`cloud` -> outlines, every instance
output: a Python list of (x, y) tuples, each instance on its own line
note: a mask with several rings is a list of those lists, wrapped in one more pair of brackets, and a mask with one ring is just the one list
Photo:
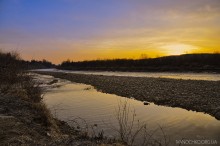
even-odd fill
[(210, 52), (215, 49), (220, 49), (220, 26), (220, 0), (141, 0), (103, 1), (101, 2), (73, 0), (66, 0), (62, 5), (57, 0), (51, 5), (41, 5), (42, 0), (39, 4), (37, 0), (34, 6), (28, 3), (28, 7), (23, 7), (22, 3), (19, 3), (19, 12), (16, 6), (16, 15), (14, 12), (14, 6), (7, 10), (11, 13), (4, 14), (5, 22), (0, 28), (0, 47), (9, 48), (13, 48), (19, 43), (26, 58), (32, 58), (33, 56), (37, 58), (48, 58), (57, 63), (68, 58), (73, 58), (73, 60), (95, 59), (109, 57), (136, 57), (143, 53), (150, 54), (153, 56), (164, 54), (166, 50), (160, 47), (175, 44), (183, 44), (195, 46), (204, 51)]

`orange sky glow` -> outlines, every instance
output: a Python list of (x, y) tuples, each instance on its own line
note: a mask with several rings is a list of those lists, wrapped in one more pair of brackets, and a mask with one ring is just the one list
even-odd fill
[(68, 59), (75, 61), (102, 59), (129, 58), (138, 59), (142, 56), (155, 57), (170, 55), (178, 55), (188, 53), (211, 53), (220, 52), (220, 0), (183, 0), (173, 0), (125, 1), (115, 1), (117, 0), (107, 1), (88, 0), (82, 1), (77, 0), (53, 1), (49, 0), (46, 2), (42, 0), (36, 1), (15, 0), (11, 1), (3, 0), (0, 4), (0, 20), (2, 20), (0, 27), (0, 49), (8, 51), (14, 50), (19, 52), (23, 58), (28, 60), (35, 59), (39, 60), (46, 59), (56, 64)]

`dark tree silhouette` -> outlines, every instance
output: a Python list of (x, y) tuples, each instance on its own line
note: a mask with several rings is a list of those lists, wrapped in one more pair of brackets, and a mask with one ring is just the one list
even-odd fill
[(209, 54), (205, 53), (207, 54), (187, 54), (176, 56), (168, 56), (156, 58), (145, 58), (136, 60), (132, 59), (123, 59), (103, 60), (83, 61), (75, 62), (68, 60), (61, 63), (58, 67), (59, 69), (76, 70), (93, 70), (114, 71), (199, 71), (197, 72), (204, 71), (211, 71), (220, 72), (220, 55), (219, 53)]

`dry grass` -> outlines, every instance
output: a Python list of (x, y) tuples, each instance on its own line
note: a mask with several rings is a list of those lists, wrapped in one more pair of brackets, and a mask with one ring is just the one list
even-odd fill
[(52, 115), (43, 102), (42, 104), (42, 88), (40, 88), (38, 83), (37, 83), (33, 80), (32, 76), (28, 75), (30, 74), (24, 70), (20, 61), (20, 57), (18, 56), (20, 55), (15, 52), (7, 53), (0, 52), (0, 93), (4, 95), (8, 95), (7, 97), (11, 96), (19, 98), (28, 102), (29, 102), (32, 108), (37, 114), (38, 115), (35, 119), (35, 122), (39, 123), (44, 126), (50, 128), (48, 129), (52, 128), (53, 130), (58, 132), (58, 128), (52, 116)]
[(23, 98), (28, 99), (34, 102), (39, 102), (41, 101), (41, 97), (42, 91), (38, 84), (37, 83), (33, 81), (32, 77), (27, 73), (23, 67), (19, 54), (15, 52), (6, 53), (0, 52), (0, 91), (4, 94), (10, 94), (18, 96)]
[[(129, 146), (141, 145), (144, 146), (167, 146), (169, 145), (169, 141), (167, 136), (164, 131), (164, 129), (159, 125), (158, 127), (160, 128), (155, 129), (153, 132), (147, 129), (147, 124), (145, 123), (140, 122), (137, 118), (137, 116), (134, 109), (131, 108), (129, 103), (128, 100), (122, 101), (121, 100), (118, 102), (118, 106), (115, 111), (115, 116), (118, 126), (113, 126), (113, 124), (111, 124), (111, 128), (118, 133), (120, 140), (125, 144)], [(157, 134), (158, 136), (159, 132), (161, 136), (160, 138), (156, 138), (155, 135)]]
[(76, 129), (79, 133), (79, 137), (85, 139), (99, 140), (103, 140), (107, 138), (105, 137), (104, 136), (104, 131), (99, 129), (97, 124), (90, 124), (84, 119), (79, 117), (75, 117), (77, 118), (71, 119), (69, 121), (73, 127), (77, 128)]

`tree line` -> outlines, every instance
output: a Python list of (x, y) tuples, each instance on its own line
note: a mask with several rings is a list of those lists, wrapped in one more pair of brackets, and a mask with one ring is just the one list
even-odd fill
[(52, 63), (44, 59), (42, 60), (33, 60), (29, 61), (23, 60), (17, 52), (6, 52), (0, 51), (0, 67), (1, 71), (5, 71), (4, 70), (9, 68), (13, 69), (13, 68), (17, 70), (20, 69), (27, 69), (25, 70), (32, 69), (39, 69), (50, 68), (54, 68), (57, 66)]
[(70, 70), (91, 70), (112, 71), (199, 71), (197, 72), (204, 71), (209, 71), (220, 72), (220, 55), (219, 53), (207, 54), (209, 53), (205, 53), (201, 54), (187, 54), (175, 56), (168, 56), (155, 58), (137, 59), (121, 59), (103, 60), (81, 61), (76, 62), (68, 60), (61, 63), (57, 68), (61, 69)]
[[(18, 53), (14, 52), (4, 52), (0, 51), (0, 66), (1, 72), (7, 72), (6, 68), (7, 69), (10, 65), (10, 68), (16, 70), (23, 69), (27, 70), (34, 69), (38, 69), (53, 68), (69, 70), (83, 70), (106, 71), (144, 71), (142, 72), (149, 71), (173, 71), (177, 72), (188, 71), (195, 71), (202, 72), (206, 71), (215, 72), (220, 72), (220, 53), (214, 53), (210, 54), (206, 53), (200, 54), (187, 54), (175, 56), (169, 56), (154, 58), (132, 59), (109, 59), (103, 60), (81, 61), (69, 61), (71, 60), (63, 61), (60, 65), (56, 65), (44, 59), (40, 61), (36, 60), (26, 61), (20, 58)], [(11, 73), (16, 72), (11, 70)]]

